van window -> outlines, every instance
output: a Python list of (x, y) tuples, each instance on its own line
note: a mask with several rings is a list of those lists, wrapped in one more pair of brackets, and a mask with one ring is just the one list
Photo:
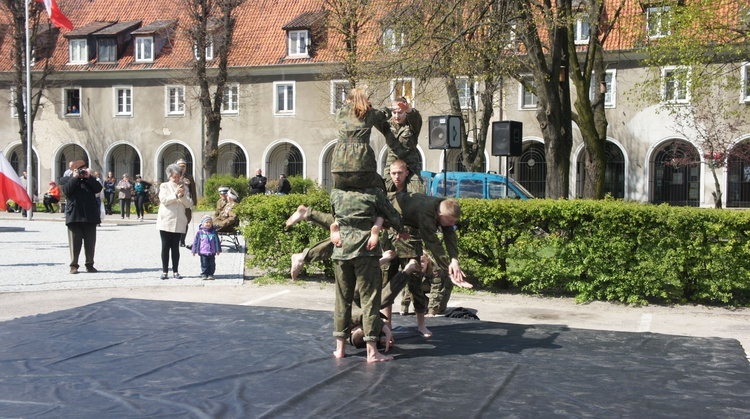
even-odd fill
[(460, 182), (459, 193), (458, 197), (463, 198), (477, 198), (481, 199), (484, 198), (483, 191), (483, 186), (484, 182), (480, 179), (461, 179)]
[(439, 180), (435, 179), (432, 181), (436, 183), (436, 189), (435, 187), (436, 192), (435, 196), (440, 196), (438, 197), (447, 196), (455, 197), (456, 191), (457, 181), (454, 179), (447, 179), (447, 194), (445, 194), (445, 178)]
[(488, 188), (489, 192), (489, 199), (498, 199), (505, 198), (506, 194), (506, 186), (504, 182), (493, 181), (489, 181)]

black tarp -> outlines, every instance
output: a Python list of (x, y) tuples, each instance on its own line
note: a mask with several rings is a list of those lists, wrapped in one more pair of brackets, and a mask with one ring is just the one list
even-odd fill
[(414, 317), (396, 317), (396, 361), (367, 365), (363, 351), (349, 347), (349, 356), (341, 360), (333, 359), (332, 314), (318, 311), (127, 299), (114, 299), (92, 305), (0, 323), (0, 417), (112, 418), (153, 416), (164, 417), (472, 417), (750, 417), (750, 366), (737, 340), (573, 329), (558, 325), (527, 325), (446, 318), (428, 319), (435, 336), (427, 340), (416, 334)]

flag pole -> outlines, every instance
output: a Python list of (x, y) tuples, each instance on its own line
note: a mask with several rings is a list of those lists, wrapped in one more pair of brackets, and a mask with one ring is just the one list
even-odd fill
[(36, 180), (33, 175), (32, 166), (31, 126), (31, 118), (30, 114), (31, 108), (31, 76), (30, 65), (31, 59), (29, 28), (29, 13), (28, 4), (30, 0), (25, 0), (25, 56), (26, 78), (25, 112), (27, 149), (26, 150), (26, 170), (27, 174), (26, 179), (27, 192), (32, 203), (32, 208), (27, 213), (27, 219), (31, 220), (34, 207), (33, 187), (32, 183)]

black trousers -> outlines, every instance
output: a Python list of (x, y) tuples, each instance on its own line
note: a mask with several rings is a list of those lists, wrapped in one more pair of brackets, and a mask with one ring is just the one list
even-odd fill
[(94, 263), (95, 248), (96, 242), (96, 232), (97, 224), (93, 223), (72, 223), (67, 225), (68, 229), (69, 245), (71, 257), (70, 267), (79, 268), (79, 257), (82, 247), (84, 248), (85, 260), (85, 266), (88, 268), (93, 267)]
[(175, 273), (180, 272), (178, 271), (180, 256), (180, 239), (182, 235), (181, 233), (176, 233), (160, 230), (160, 234), (162, 247), (161, 250), (162, 268), (162, 272), (168, 272), (170, 253), (171, 251), (172, 266)]

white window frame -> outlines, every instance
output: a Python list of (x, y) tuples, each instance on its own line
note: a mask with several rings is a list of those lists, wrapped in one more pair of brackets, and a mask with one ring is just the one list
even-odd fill
[[(690, 68), (681, 66), (669, 66), (662, 68), (662, 81), (661, 92), (662, 100), (667, 103), (678, 104), (690, 103)], [(678, 72), (682, 72), (686, 72), (685, 86), (675, 85), (674, 84), (679, 82), (679, 80), (670, 78), (670, 75)], [(667, 97), (668, 83), (673, 83), (673, 89), (675, 97)]]
[(306, 30), (289, 30), (287, 33), (287, 54), (288, 58), (309, 58), (310, 36), (310, 31), (305, 29)]
[(590, 37), (590, 25), (588, 19), (589, 19), (588, 15), (582, 15), (577, 17), (574, 30), (574, 41), (576, 45), (588, 44)]
[(232, 83), (227, 83), (225, 86), (221, 110), (221, 114), (230, 114), (230, 115), (239, 113), (239, 100), (240, 84), (236, 82)]
[[(415, 80), (412, 78), (399, 78), (391, 80), (391, 90), (392, 94), (391, 99), (393, 101), (397, 100), (400, 97), (405, 97), (409, 102), (412, 107), (416, 106), (415, 91)], [(407, 83), (410, 87), (410, 92), (408, 91), (409, 87), (407, 85)]]
[[(605, 94), (604, 104), (605, 108), (616, 108), (616, 69), (609, 69), (605, 71), (605, 80), (607, 91)], [(599, 89), (599, 86), (592, 83), (590, 87), (589, 98), (593, 100), (595, 89)]]
[(121, 86), (113, 86), (114, 106), (114, 117), (127, 116), (133, 116), (133, 86)]
[[(538, 100), (536, 95), (530, 92), (526, 91), (523, 84), (519, 82), (519, 110), (533, 110), (537, 109)], [(524, 75), (523, 78), (529, 80), (533, 85), (533, 77), (530, 75)], [(527, 104), (526, 95), (530, 95), (528, 103)]]
[[(67, 118), (80, 118), (82, 114), (82, 105), (81, 107), (82, 99), (82, 88), (79, 86), (74, 86), (70, 87), (66, 87), (62, 89), (62, 99), (63, 107), (62, 105), (63, 112), (63, 116)], [(78, 91), (78, 113), (67, 113), (68, 100), (67, 96), (69, 91), (75, 91)]]
[(383, 31), (383, 36), (382, 41), (384, 49), (388, 51), (398, 51), (404, 46), (405, 42), (405, 36), (404, 32), (392, 27), (386, 27)]
[[(273, 111), (275, 116), (294, 116), (296, 111), (296, 81), (279, 81), (277, 82), (273, 82)], [(281, 87), (285, 87), (284, 94), (283, 107), (279, 107), (283, 104), (278, 102), (278, 89)], [(291, 88), (291, 101), (292, 105), (290, 110), (287, 106), (289, 101), (289, 88)]]
[(143, 37), (135, 37), (135, 62), (154, 62), (154, 38), (151, 36), (145, 36)]
[[(18, 114), (16, 109), (15, 98), (16, 93), (15, 90), (16, 90), (15, 86), (11, 86), (10, 91), (10, 99), (9, 104), (10, 106), (11, 118), (18, 118)], [(24, 87), (22, 91), (23, 91), (23, 96), (22, 96), (24, 103), (24, 109), (26, 109), (26, 88)]]
[[(347, 94), (351, 89), (351, 83), (347, 80), (331, 80), (331, 114), (336, 114), (345, 102)], [(342, 96), (338, 98), (338, 94), (342, 94)], [(339, 89), (339, 87), (343, 87), (343, 89)], [(336, 105), (340, 102), (340, 106)]]
[(671, 33), (670, 26), (671, 7), (667, 5), (654, 5), (646, 8), (646, 34), (649, 39), (655, 39), (667, 36)]
[(740, 96), (740, 103), (750, 103), (750, 62), (745, 62), (742, 66), (742, 80)]
[[(165, 112), (167, 117), (184, 116), (185, 114), (185, 85), (165, 85)], [(177, 93), (174, 102), (172, 93), (173, 91)]]
[(69, 39), (69, 64), (75, 65), (86, 64), (88, 63), (88, 44), (86, 39)]
[[(205, 57), (206, 61), (210, 61), (214, 59), (214, 40), (213, 35), (206, 35), (205, 42), (206, 43), (205, 48)], [(194, 56), (197, 61), (198, 58), (198, 53), (197, 46), (198, 45), (194, 44)]]
[[(471, 91), (469, 88), (469, 77), (465, 76), (457, 77), (456, 82), (459, 97), (460, 107), (462, 110), (470, 109)], [(479, 85), (477, 81), (474, 81), (473, 85), (474, 95), (474, 101), (477, 105), (479, 103), (478, 96), (478, 89)]]

